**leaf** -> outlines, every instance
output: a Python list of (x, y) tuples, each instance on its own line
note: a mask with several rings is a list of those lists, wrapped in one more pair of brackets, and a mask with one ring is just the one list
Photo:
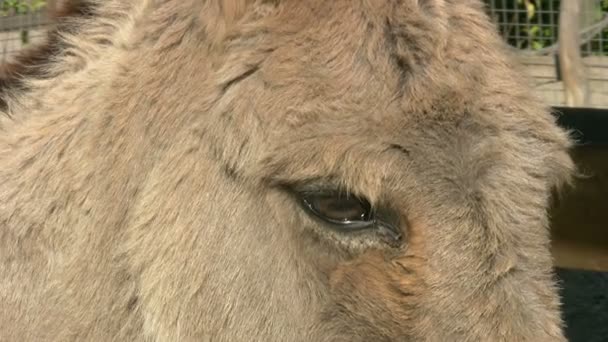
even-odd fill
[(16, 8), (16, 12), (19, 14), (26, 14), (29, 12), (30, 8), (29, 4), (21, 2), (17, 4)]
[(540, 27), (536, 25), (534, 25), (529, 29), (528, 34), (530, 36), (537, 36), (539, 31), (540, 31)]
[(527, 15), (528, 19), (532, 19), (535, 15), (536, 7), (530, 0), (525, 0), (525, 4), (527, 12)]

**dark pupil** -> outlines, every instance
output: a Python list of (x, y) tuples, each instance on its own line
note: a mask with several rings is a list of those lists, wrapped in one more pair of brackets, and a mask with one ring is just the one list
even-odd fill
[(338, 221), (360, 221), (367, 220), (369, 215), (369, 206), (367, 205), (357, 198), (352, 196), (334, 196), (329, 195), (325, 196), (317, 196), (309, 199), (309, 203), (316, 212), (320, 215), (331, 220)]

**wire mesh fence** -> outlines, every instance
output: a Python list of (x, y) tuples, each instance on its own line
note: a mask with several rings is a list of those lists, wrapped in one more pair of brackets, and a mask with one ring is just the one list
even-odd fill
[(559, 12), (559, 1), (550, 0), (541, 2), (544, 6), (538, 7), (533, 3), (531, 8), (525, 1), (503, 0), (486, 0), (492, 19), (498, 24), (498, 28), (501, 35), (509, 44), (519, 49), (537, 51), (545, 47), (556, 43)]
[(47, 3), (43, 0), (0, 0), (0, 62), (4, 62), (11, 59), (15, 54), (28, 44), (37, 42), (42, 37), (49, 22), (47, 14)]
[[(555, 52), (557, 47), (560, 2), (569, 0), (485, 0), (492, 18), (497, 25), (501, 35), (509, 44), (525, 53), (536, 55), (541, 55)], [(608, 29), (606, 29), (608, 22), (608, 0), (581, 0), (580, 33), (583, 42), (581, 49), (584, 55), (608, 55)]]
[[(526, 69), (536, 83), (536, 91), (551, 105), (565, 105), (564, 87), (557, 62), (560, 13), (560, 5), (566, 1), (576, 1), (573, 0), (485, 0), (490, 17), (496, 24), (500, 34), (506, 42), (517, 50)], [(579, 29), (581, 54), (588, 78), (590, 97), (590, 107), (608, 108), (608, 0), (580, 0)]]

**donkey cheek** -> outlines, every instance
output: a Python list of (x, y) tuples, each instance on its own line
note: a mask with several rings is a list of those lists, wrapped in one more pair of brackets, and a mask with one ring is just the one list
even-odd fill
[(330, 276), (330, 286), (336, 302), (340, 302), (345, 310), (368, 316), (368, 320), (385, 320), (404, 323), (412, 317), (412, 311), (422, 291), (422, 282), (415, 271), (411, 268), (407, 268), (407, 272), (403, 266), (407, 261), (388, 260), (381, 252), (371, 251), (352, 261), (338, 265)]

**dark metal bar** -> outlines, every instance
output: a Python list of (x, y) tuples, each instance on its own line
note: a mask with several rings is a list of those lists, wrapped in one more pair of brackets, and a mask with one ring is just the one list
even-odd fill
[(564, 128), (573, 131), (574, 137), (579, 145), (608, 145), (608, 108), (604, 109), (592, 108), (568, 107), (553, 107), (555, 116), (557, 117), (558, 124)]

